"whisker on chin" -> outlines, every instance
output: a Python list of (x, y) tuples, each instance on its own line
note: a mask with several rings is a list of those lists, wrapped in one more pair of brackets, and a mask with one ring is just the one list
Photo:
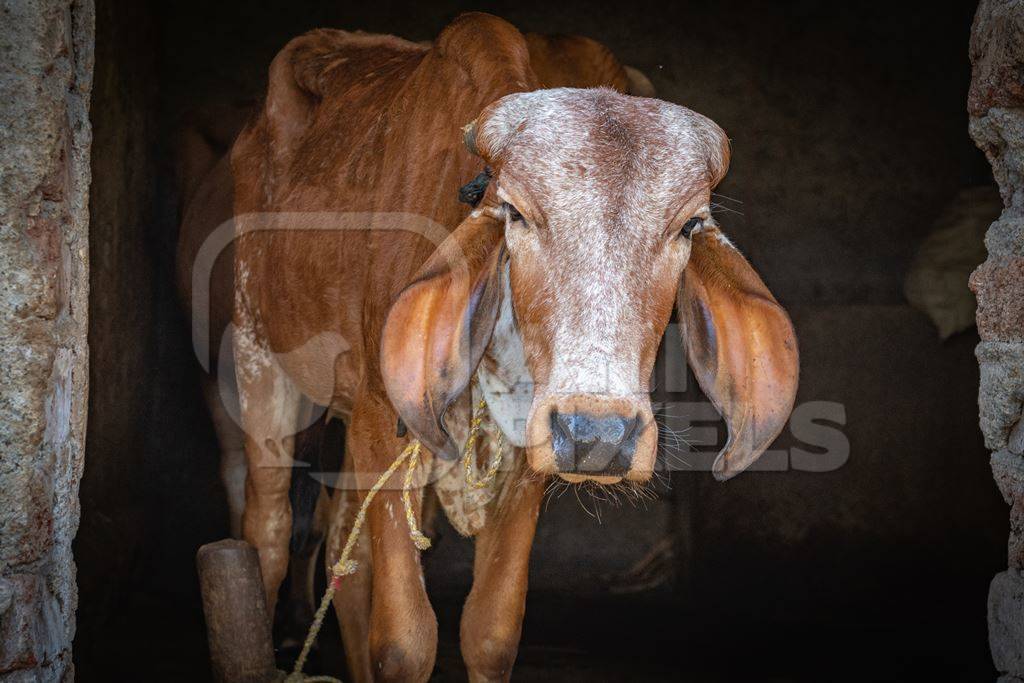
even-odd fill
[(659, 445), (662, 446), (680, 450), (684, 447), (688, 450), (690, 445), (688, 441), (676, 433), (667, 432), (659, 434)]
[(546, 489), (544, 495), (546, 499), (544, 509), (546, 514), (552, 499), (559, 498), (563, 495), (570, 485), (569, 483), (559, 478), (553, 477)]
[(578, 486), (573, 486), (574, 493), (577, 501), (584, 512), (590, 516), (596, 519), (600, 522), (600, 518), (595, 514), (590, 512), (590, 511), (583, 502), (579, 495), (580, 487)]

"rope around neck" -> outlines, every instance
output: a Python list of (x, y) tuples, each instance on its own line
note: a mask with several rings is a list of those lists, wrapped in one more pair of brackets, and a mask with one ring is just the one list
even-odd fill
[(496, 442), (495, 453), (491, 460), (485, 473), (480, 479), (475, 480), (474, 467), (474, 448), (487, 408), (485, 399), (481, 398), (472, 416), (469, 435), (463, 449), (463, 465), (467, 484), (470, 488), (478, 490), (488, 486), (496, 475), (501, 462), (502, 455), (503, 433), (499, 426)]
[[(420, 460), (421, 443), (413, 439), (378, 479), (367, 493), (357, 513), (351, 530), (338, 560), (332, 567), (330, 580), (317, 610), (291, 674), (287, 676), (284, 683), (342, 683), (339, 679), (327, 676), (306, 677), (302, 672), (312, 647), (318, 636), (326, 614), (343, 577), (355, 573), (359, 564), (350, 557), (365, 522), (366, 512), (375, 496), (402, 465), (408, 462), (402, 489), (402, 499), (411, 538), (416, 548), (422, 551), (431, 547), (431, 541), (419, 529), (411, 501), (411, 491), (414, 474)], [(472, 473), (474, 449), (487, 408), (485, 401), (482, 397), (472, 414), (469, 435), (463, 449), (463, 465), (468, 486), (474, 489), (480, 489), (491, 484), (501, 464), (503, 437), (499, 427), (495, 452), (484, 475), (475, 481)]]

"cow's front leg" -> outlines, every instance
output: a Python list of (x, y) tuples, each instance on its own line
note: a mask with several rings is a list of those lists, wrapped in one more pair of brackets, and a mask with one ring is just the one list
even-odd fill
[(507, 485), (511, 487), (499, 500), (486, 524), (476, 537), (473, 586), (464, 608), (461, 624), (461, 649), (471, 683), (509, 680), (518, 649), (527, 592), (529, 559), (545, 481), (525, 471), (525, 454), (517, 449), (515, 456), (519, 463)]
[[(376, 496), (367, 511), (367, 528), (362, 531), (369, 534), (372, 560), (372, 589), (369, 643), (370, 662), (374, 679), (386, 681), (427, 681), (433, 669), (437, 642), (437, 621), (426, 594), (419, 552), (411, 539), (403, 505), (401, 489), (405, 471), (403, 466)], [(395, 436), (396, 414), (381, 393), (358, 400), (353, 416), (347, 451), (354, 456), (362, 499), (368, 489), (401, 452), (407, 442)], [(422, 498), (417, 487), (412, 494), (413, 508), (418, 515)], [(421, 469), (428, 467), (430, 461), (420, 464)], [(417, 481), (424, 481), (420, 472)]]
[[(334, 596), (333, 604), (340, 628), (350, 676), (355, 683), (370, 683), (373, 679), (369, 648), (370, 616), (372, 580), (372, 561), (370, 551), (369, 534), (365, 528), (354, 545), (350, 558), (359, 564), (356, 573), (344, 576)], [(327, 538), (326, 560), (328, 575), (341, 556), (342, 550), (352, 530), (361, 501), (361, 496), (355, 484), (351, 439), (350, 435), (347, 439), (346, 454), (343, 460), (343, 470), (332, 495)]]
[(294, 436), (302, 397), (271, 353), (262, 343), (242, 314), (243, 323), (235, 335), (234, 347), (246, 462), (245, 505), (241, 522), (243, 539), (257, 549), (270, 618), (273, 618), (279, 588), (287, 573), (292, 516), (288, 494), (293, 462)]

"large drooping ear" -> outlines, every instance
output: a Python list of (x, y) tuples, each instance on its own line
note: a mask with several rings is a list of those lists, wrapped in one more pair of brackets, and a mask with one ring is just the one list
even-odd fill
[(728, 441), (713, 464), (713, 473), (717, 480), (728, 479), (749, 467), (771, 443), (784, 427), (793, 407), (798, 382), (799, 366), (797, 342), (791, 321), (749, 263), (716, 227), (706, 227), (693, 235), (691, 254), (677, 297), (677, 310), (689, 362), (701, 387), (726, 421), (729, 433)]
[(502, 296), (501, 274), (504, 255), (504, 220), (487, 204), (476, 210), (436, 249), (413, 282), (404, 289), (390, 309), (383, 332), (381, 348), (381, 367), (387, 393), (403, 422), (424, 445), (440, 457), (452, 459), (458, 456), (458, 448), (452, 440), (444, 423), (445, 411), (468, 386), (493, 332)]

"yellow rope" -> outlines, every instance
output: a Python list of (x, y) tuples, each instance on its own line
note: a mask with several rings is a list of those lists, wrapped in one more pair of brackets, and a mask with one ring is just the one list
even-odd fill
[(498, 431), (497, 442), (494, 456), (489, 464), (484, 476), (474, 482), (475, 446), (487, 406), (485, 399), (481, 398), (472, 417), (469, 435), (463, 449), (463, 464), (467, 485), (473, 489), (481, 489), (489, 485), (495, 477), (500, 466), (502, 455), (502, 441), (503, 435), (500, 429)]
[[(310, 683), (314, 681), (341, 682), (331, 677), (306, 677), (302, 672), (311, 649), (317, 638), (323, 622), (342, 577), (354, 573), (358, 568), (358, 563), (350, 558), (365, 520), (366, 512), (374, 497), (404, 462), (408, 461), (402, 492), (403, 504), (411, 538), (416, 548), (423, 551), (431, 547), (431, 541), (419, 530), (411, 500), (411, 491), (414, 475), (420, 459), (421, 445), (418, 440), (412, 440), (367, 493), (357, 513), (351, 530), (338, 560), (331, 570), (332, 577), (316, 612), (299, 656), (295, 663), (292, 673), (286, 677), (285, 683)], [(463, 462), (467, 483), (471, 488), (478, 489), (485, 487), (495, 478), (502, 459), (502, 432), (498, 430), (496, 454), (483, 477), (478, 480), (473, 480), (472, 464), (475, 446), (484, 417), (486, 403), (482, 398), (472, 416), (469, 435), (463, 450)]]
[(403, 500), (412, 538), (417, 547), (421, 547), (420, 537), (426, 541), (429, 548), (429, 540), (421, 533), (416, 525), (409, 494), (413, 471), (419, 459), (420, 442), (415, 440), (408, 444), (404, 450), (378, 479), (367, 493), (356, 516), (348, 538), (340, 556), (331, 571), (332, 577), (317, 610), (299, 656), (290, 675), (285, 679), (287, 683), (298, 683), (306, 680), (302, 672), (310, 651), (318, 635), (325, 617), (342, 577), (354, 573), (358, 568), (358, 563), (350, 558), (365, 520), (367, 510), (374, 497), (405, 461), (410, 459), (403, 489)]
[(414, 441), (415, 446), (410, 455), (409, 463), (404, 482), (402, 495), (406, 518), (410, 531), (410, 536), (418, 550), (428, 550), (431, 546), (431, 541), (418, 528), (410, 497), (410, 492), (414, 473), (419, 461), (420, 446), (418, 441)]

